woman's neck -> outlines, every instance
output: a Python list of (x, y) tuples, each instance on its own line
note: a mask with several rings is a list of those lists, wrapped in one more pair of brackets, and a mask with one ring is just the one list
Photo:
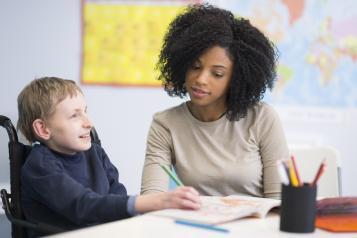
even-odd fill
[(204, 122), (210, 122), (215, 121), (222, 117), (226, 112), (226, 106), (224, 105), (219, 106), (219, 105), (212, 106), (208, 106), (204, 107), (205, 106), (200, 106), (194, 105), (191, 101), (187, 101), (187, 106), (192, 115), (197, 119)]

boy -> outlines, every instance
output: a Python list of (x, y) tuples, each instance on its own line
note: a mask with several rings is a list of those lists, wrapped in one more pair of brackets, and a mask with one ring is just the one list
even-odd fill
[[(90, 133), (92, 125), (87, 114), (87, 109), (83, 93), (74, 81), (51, 77), (47, 77), (34, 80), (22, 90), (18, 97), (18, 111), (19, 115), (18, 128), (30, 142), (39, 142), (34, 145), (22, 169), (22, 203), (25, 216), (28, 220), (46, 223), (69, 230), (130, 217), (136, 214), (167, 208), (198, 209), (200, 205), (198, 192), (190, 187), (181, 187), (171, 192), (138, 196), (128, 196), (125, 187), (118, 180), (118, 171), (110, 161), (105, 152), (97, 143), (91, 143)], [(44, 235), (32, 230), (28, 231), (30, 237)]]

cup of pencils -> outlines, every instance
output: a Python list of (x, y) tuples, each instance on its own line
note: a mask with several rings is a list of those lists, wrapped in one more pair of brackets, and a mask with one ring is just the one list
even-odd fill
[(285, 232), (306, 233), (314, 232), (315, 228), (316, 206), (317, 182), (323, 172), (324, 164), (324, 160), (322, 163), (313, 181), (309, 183), (304, 183), (301, 181), (294, 157), (292, 156), (290, 160), (286, 161), (278, 161), (279, 174), (281, 175), (282, 185), (280, 215), (280, 230)]

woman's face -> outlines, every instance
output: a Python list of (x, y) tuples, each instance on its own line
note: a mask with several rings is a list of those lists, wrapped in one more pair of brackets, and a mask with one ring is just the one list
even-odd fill
[(185, 83), (186, 89), (189, 94), (191, 101), (194, 106), (203, 107), (216, 108), (219, 110), (226, 107), (226, 100), (233, 69), (233, 62), (229, 57), (225, 49), (219, 46), (215, 46), (205, 51), (191, 66), (187, 71)]

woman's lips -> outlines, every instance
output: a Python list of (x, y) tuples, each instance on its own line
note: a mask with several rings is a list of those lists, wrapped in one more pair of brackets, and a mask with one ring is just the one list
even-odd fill
[(209, 93), (201, 89), (192, 87), (192, 93), (194, 97), (201, 98), (205, 96), (209, 95)]

